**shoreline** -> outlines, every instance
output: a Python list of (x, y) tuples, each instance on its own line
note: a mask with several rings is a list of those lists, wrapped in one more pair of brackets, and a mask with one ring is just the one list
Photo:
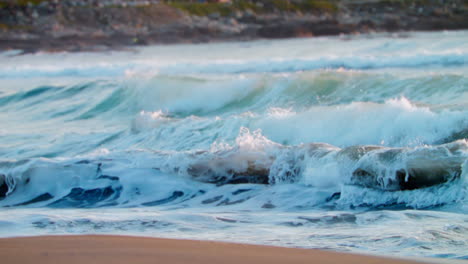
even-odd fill
[(48, 236), (0, 238), (0, 259), (6, 263), (72, 263), (128, 263), (134, 262), (143, 263), (201, 263), (205, 264), (216, 263), (236, 264), (265, 263), (271, 264), (280, 263), (310, 263), (323, 264), (327, 263), (368, 264), (374, 263), (389, 264), (413, 264), (430, 262), (384, 257), (307, 249), (229, 243), (221, 242), (141, 237), (110, 235), (68, 235), (64, 236)]
[(54, 52), (100, 51), (124, 49), (140, 46), (164, 44), (203, 43), (295, 38), (325, 36), (354, 35), (373, 33), (397, 33), (415, 31), (459, 30), (468, 29), (468, 5), (461, 0), (457, 0), (447, 3), (436, 0), (427, 0), (424, 4), (416, 0), (409, 0), (404, 2), (384, 0), (323, 0), (321, 5), (307, 6), (307, 1), (302, 0), (295, 4), (278, 1), (284, 5), (276, 5), (269, 1), (251, 0), (233, 0), (231, 4), (213, 3), (200, 4), (194, 3), (176, 3), (168, 1), (112, 0), (106, 4), (93, 0), (37, 0), (35, 4), (15, 4), (8, 0), (0, 0), (0, 51), (21, 50), (25, 53), (34, 53), (39, 51)]
[(427, 30), (385, 31), (370, 32), (355, 34), (335, 34), (312, 36), (289, 37), (281, 38), (251, 38), (243, 37), (235, 38), (200, 40), (195, 41), (191, 40), (163, 41), (143, 37), (144, 42), (136, 43), (132, 42), (131, 36), (120, 35), (120, 36), (99, 37), (79, 36), (72, 36), (54, 39), (37, 39), (33, 40), (17, 39), (0, 39), (0, 53), (14, 52), (14, 55), (34, 54), (43, 52), (48, 53), (53, 53), (68, 52), (72, 53), (81, 52), (101, 52), (124, 51), (134, 51), (139, 48), (155, 46), (203, 44), (246, 43), (259, 41), (303, 39), (325, 37), (338, 37), (344, 40), (350, 40), (355, 37), (366, 36), (390, 36), (400, 38), (404, 38), (413, 33), (420, 33), (441, 32), (445, 31), (450, 32), (464, 31), (468, 29), (453, 29), (449, 30), (441, 29), (435, 29), (433, 30)]

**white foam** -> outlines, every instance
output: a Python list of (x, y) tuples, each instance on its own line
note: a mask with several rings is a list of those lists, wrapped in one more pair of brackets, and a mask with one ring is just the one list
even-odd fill
[(146, 76), (159, 73), (170, 74), (206, 74), (268, 72), (293, 72), (327, 68), (367, 69), (409, 68), (456, 67), (468, 65), (468, 50), (465, 46), (467, 31), (457, 31), (440, 37), (440, 33), (413, 33), (404, 38), (388, 36), (379, 36), (365, 35), (344, 41), (337, 38), (317, 38), (277, 41), (259, 41), (251, 43), (237, 43), (194, 45), (174, 45), (139, 48), (134, 52), (70, 53), (60, 53), (52, 54), (44, 53), (16, 56), (6, 53), (0, 54), (2, 61), (0, 65), (0, 78), (65, 77), (89, 77), (110, 78), (130, 76)]
[(349, 104), (334, 106), (314, 106), (302, 112), (291, 114), (286, 118), (282, 116), (269, 115), (264, 118), (255, 120), (251, 126), (260, 128), (267, 137), (277, 142), (286, 142), (290, 144), (295, 144), (311, 142), (325, 142), (339, 146), (361, 145), (408, 146), (416, 146), (422, 144), (429, 144), (449, 136), (458, 128), (468, 127), (468, 111), (447, 111), (435, 112), (426, 107), (419, 107), (402, 96), (401, 98), (391, 99), (382, 104), (366, 102), (354, 102)]
[[(468, 31), (459, 32), (411, 33), (404, 38), (385, 35), (372, 35), (344, 40), (340, 38), (321, 38), (243, 43), (161, 46), (140, 48), (133, 52), (36, 54), (20, 56), (10, 53), (0, 54), (0, 158), (0, 173), (5, 175), (10, 192), (0, 202), (0, 206), (11, 206), (0, 211), (0, 236), (77, 233), (112, 233), (184, 238), (212, 239), (280, 245), (401, 254), (466, 258), (467, 202), (467, 141), (463, 137), (468, 126), (467, 97)], [(420, 169), (447, 168), (450, 183), (416, 190), (395, 191), (396, 172), (416, 167)], [(215, 185), (233, 177), (256, 176), (266, 177), (270, 184)], [(370, 183), (352, 177), (358, 169), (365, 169), (361, 174), (370, 178)], [(407, 207), (426, 210), (387, 210)], [(74, 208), (50, 210), (49, 206)], [(439, 143), (461, 139), (446, 146)], [(82, 211), (75, 207), (98, 207)], [(362, 145), (375, 145), (368, 151)]]

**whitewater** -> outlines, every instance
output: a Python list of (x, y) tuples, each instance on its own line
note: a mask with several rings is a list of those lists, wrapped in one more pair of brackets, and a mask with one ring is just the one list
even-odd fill
[(19, 50), (0, 53), (0, 237), (73, 234), (113, 234), (224, 241), (387, 255), (468, 259), (468, 31), (380, 34), (234, 43), (188, 44), (143, 47), (118, 51), (22, 54)]

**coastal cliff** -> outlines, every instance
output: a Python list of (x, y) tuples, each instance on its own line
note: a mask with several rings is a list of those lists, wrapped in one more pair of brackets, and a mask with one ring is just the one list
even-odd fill
[(255, 1), (251, 0), (239, 0), (225, 3), (192, 1), (116, 0), (101, 1), (91, 0), (22, 0), (18, 1), (0, 0), (0, 50), (22, 50), (26, 52), (34, 52), (39, 50), (54, 51), (71, 51), (117, 49), (135, 45), (175, 43), (193, 43), (223, 41), (302, 37), (380, 32), (395, 32), (417, 30), (451, 30), (468, 28), (468, 4), (462, 0), (292, 0)]

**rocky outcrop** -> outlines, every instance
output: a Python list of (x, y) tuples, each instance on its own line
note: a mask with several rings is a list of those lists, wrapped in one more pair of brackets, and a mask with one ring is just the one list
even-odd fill
[(105, 1), (89, 0), (47, 0), (22, 1), (0, 0), (0, 50), (11, 49), (22, 49), (26, 52), (33, 52), (38, 50), (61, 51), (100, 50), (110, 48), (122, 48), (134, 45), (145, 45), (159, 43), (202, 42), (257, 39), (262, 38), (283, 38), (377, 32), (388, 32), (412, 30), (437, 30), (464, 29), (468, 28), (468, 6), (464, 0), (453, 0), (449, 1), (433, 0), (417, 1), (359, 0), (321, 1), (321, 6), (305, 0), (290, 1), (244, 0), (232, 1), (232, 4), (212, 4), (205, 6), (176, 5), (170, 2), (151, 0), (109, 0)]

